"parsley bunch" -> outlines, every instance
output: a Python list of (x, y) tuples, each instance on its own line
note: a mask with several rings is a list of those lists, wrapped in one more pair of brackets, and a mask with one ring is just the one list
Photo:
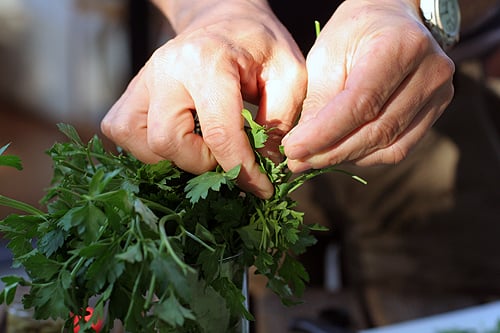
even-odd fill
[[(91, 323), (104, 318), (104, 332), (109, 331), (118, 318), (129, 332), (228, 332), (240, 322), (241, 318), (253, 319), (246, 306), (241, 284), (245, 268), (255, 265), (257, 273), (268, 277), (268, 285), (286, 305), (294, 304), (303, 291), (309, 275), (296, 257), (316, 242), (311, 230), (323, 230), (320, 226), (303, 224), (303, 213), (294, 210), (296, 204), (288, 195), (309, 178), (334, 169), (315, 170), (293, 178), (284, 161), (277, 165), (257, 152), (267, 140), (267, 130), (253, 121), (249, 112), (245, 110), (243, 115), (247, 121), (249, 138), (256, 152), (256, 159), (275, 186), (274, 196), (267, 201), (241, 191), (235, 184), (240, 167), (224, 172), (221, 168), (196, 176), (180, 170), (167, 160), (148, 166), (122, 151), (116, 154), (105, 150), (100, 139), (95, 135), (87, 144), (82, 141), (73, 127), (63, 124), (57, 126), (69, 138), (68, 142), (56, 143), (48, 152), (53, 161), (54, 171), (52, 184), (42, 201), (46, 206), (46, 212), (0, 195), (0, 203), (24, 211), (25, 215), (13, 214), (0, 221), (0, 231), (9, 241), (8, 246), (13, 254), (15, 266), (23, 267), (29, 278), (9, 276), (1, 278), (5, 285), (0, 295), (0, 302), (12, 304), (18, 286), (25, 286), (29, 291), (21, 298), (25, 308), (33, 308), (36, 319), (64, 318), (66, 328), (73, 328), (75, 316), (84, 317), (89, 304), (95, 308), (88, 323), (80, 323), (80, 332), (92, 332)], [(11, 156), (0, 156), (0, 164), (20, 167), (19, 161)]]

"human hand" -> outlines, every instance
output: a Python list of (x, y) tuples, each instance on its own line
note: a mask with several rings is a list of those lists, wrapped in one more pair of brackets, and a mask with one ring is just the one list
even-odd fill
[(452, 78), (454, 71), (454, 64), (441, 49), (421, 22), (416, 1), (386, 0), (351, 0), (343, 3), (324, 27), (307, 57), (308, 83), (307, 95), (303, 105), (302, 116), (298, 124), (283, 140), (285, 152), (289, 159), (289, 168), (296, 172), (347, 162), (362, 166), (399, 162), (404, 158), (443, 112), (453, 96)]
[[(270, 142), (276, 149), (282, 137), (292, 126), (297, 117), (305, 95), (306, 83), (305, 61), (294, 41), (283, 26), (277, 20), (264, 0), (216, 0), (194, 1), (183, 0), (164, 2), (166, 8), (169, 4), (176, 9), (165, 9), (179, 34), (157, 50), (129, 85), (125, 92), (103, 119), (101, 126), (103, 133), (143, 162), (154, 163), (167, 158), (186, 171), (197, 174), (213, 169), (218, 163), (226, 171), (241, 164), (241, 172), (238, 180), (241, 187), (265, 199), (272, 195), (273, 188), (267, 177), (260, 170), (255, 161), (255, 156), (243, 128), (244, 122), (242, 117), (243, 99), (259, 106), (256, 122), (276, 128)], [(193, 133), (195, 126), (193, 115), (195, 111), (198, 115), (203, 136)], [(272, 155), (272, 149), (270, 145), (267, 150), (268, 155)]]

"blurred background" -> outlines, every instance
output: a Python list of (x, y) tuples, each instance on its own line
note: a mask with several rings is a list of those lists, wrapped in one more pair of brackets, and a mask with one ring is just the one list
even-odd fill
[[(58, 139), (62, 139), (56, 128), (58, 122), (70, 123), (88, 137), (99, 132), (99, 122), (106, 112), (121, 94), (132, 76), (142, 65), (154, 47), (169, 35), (164, 20), (158, 20), (159, 15), (147, 1), (105, 0), (1, 0), (0, 5), (0, 146), (12, 142), (7, 153), (20, 155), (24, 162), (25, 170), (21, 173), (0, 169), (0, 192), (37, 204), (51, 177), (50, 161), (44, 152)], [(0, 216), (4, 216), (9, 210), (0, 207)]]
[(75, 1), (11, 0), (3, 0), (0, 5), (1, 28), (0, 37), (0, 64), (1, 68), (0, 89), (1, 97), (17, 105), (41, 114), (45, 119), (55, 121), (70, 121), (92, 125), (98, 122), (103, 113), (121, 91), (130, 74), (130, 50), (127, 29), (127, 2), (118, 0), (94, 1), (83, 0)]
[[(318, 325), (334, 318), (339, 326), (361, 328), (384, 325), (497, 299), (500, 293), (500, 39), (498, 5), (490, 8), (485, 18), (469, 23), (460, 45), (450, 54), (457, 63), (456, 97), (433, 131), (403, 164), (392, 167), (379, 167), (353, 171), (370, 181), (368, 187), (359, 187), (329, 174), (298, 192), (297, 198), (306, 214), (306, 220), (331, 226), (332, 232), (321, 236), (317, 249), (304, 259), (311, 273), (311, 290), (306, 295), (307, 305), (286, 310), (262, 288), (263, 281), (254, 281), (253, 304), (258, 319), (257, 332), (287, 332), (300, 317)], [(74, 125), (85, 139), (99, 132), (99, 122), (155, 48), (173, 35), (168, 23), (147, 1), (129, 0), (0, 0), (0, 146), (11, 143), (7, 153), (19, 155), (25, 163), (23, 172), (0, 167), (0, 193), (36, 205), (51, 180), (51, 161), (44, 153), (55, 141), (63, 139), (55, 125), (61, 121)], [(480, 2), (469, 2), (468, 13), (478, 9)], [(12, 211), (0, 206), (0, 220)]]

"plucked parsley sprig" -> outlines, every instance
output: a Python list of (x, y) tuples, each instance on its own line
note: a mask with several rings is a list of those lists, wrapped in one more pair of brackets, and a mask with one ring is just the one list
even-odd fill
[[(7, 276), (1, 278), (5, 285), (0, 297), (1, 303), (12, 304), (19, 285), (29, 289), (22, 299), (25, 308), (33, 308), (36, 319), (64, 318), (66, 328), (73, 328), (75, 316), (84, 316), (89, 305), (95, 308), (89, 323), (80, 323), (80, 332), (91, 332), (91, 323), (104, 318), (104, 332), (111, 330), (114, 319), (119, 319), (129, 332), (227, 332), (243, 318), (253, 319), (246, 306), (240, 283), (246, 267), (255, 266), (257, 271), (268, 278), (268, 285), (286, 305), (296, 304), (309, 278), (307, 272), (296, 257), (317, 241), (311, 232), (325, 229), (319, 226), (303, 224), (303, 213), (295, 211), (296, 203), (288, 195), (310, 178), (336, 169), (313, 170), (293, 178), (284, 161), (277, 165), (256, 151), (267, 141), (267, 130), (253, 121), (250, 112), (243, 110), (249, 139), (255, 149), (257, 161), (275, 186), (273, 198), (265, 200), (241, 191), (235, 184), (240, 167), (225, 172), (221, 168), (196, 176), (180, 170), (167, 160), (153, 165), (144, 164), (125, 152), (112, 153), (106, 150), (97, 135), (85, 144), (71, 125), (59, 124), (59, 129), (69, 138), (69, 142), (57, 143), (47, 152), (52, 159), (54, 168), (52, 184), (41, 202), (47, 207), (44, 212), (16, 200), (0, 195), (0, 203), (21, 210), (25, 214), (11, 214), (0, 222), (0, 231), (9, 241), (8, 246), (14, 256), (14, 266), (23, 267), (29, 277)], [(6, 150), (6, 145), (0, 153), (0, 165), (21, 167), (18, 159), (1, 155)], [(236, 272), (230, 268), (240, 267)]]

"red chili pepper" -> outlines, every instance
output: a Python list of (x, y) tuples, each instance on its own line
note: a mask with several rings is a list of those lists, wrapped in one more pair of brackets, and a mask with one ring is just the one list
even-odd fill
[[(91, 328), (97, 333), (102, 329), (103, 323), (101, 319), (100, 319), (95, 323), (91, 324)], [(78, 333), (80, 329), (79, 326), (79, 321), (81, 317), (82, 316), (74, 316), (74, 328), (73, 333)], [(87, 307), (86, 311), (87, 313), (84, 318), (85, 322), (87, 322), (91, 318), (94, 309), (91, 307)]]

